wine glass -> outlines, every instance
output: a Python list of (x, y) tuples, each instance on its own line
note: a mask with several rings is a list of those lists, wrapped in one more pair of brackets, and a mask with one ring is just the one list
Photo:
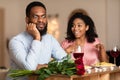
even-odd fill
[(116, 64), (116, 58), (119, 56), (120, 52), (117, 48), (116, 45), (113, 49), (113, 50), (110, 51), (110, 55), (114, 58), (114, 64)]
[(84, 54), (82, 51), (80, 46), (79, 45), (73, 54), (73, 56), (75, 59), (82, 58)]
[(75, 59), (82, 58), (84, 54), (85, 53), (75, 53), (77, 52), (73, 53), (73, 55)]

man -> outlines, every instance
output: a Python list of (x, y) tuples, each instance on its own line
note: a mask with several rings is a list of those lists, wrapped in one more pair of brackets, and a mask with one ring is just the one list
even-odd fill
[(47, 25), (46, 8), (44, 4), (40, 2), (34, 1), (35, 2), (31, 2), (26, 8), (26, 31), (23, 32), (12, 38), (9, 43), (9, 47), (11, 62), (11, 67), (15, 69), (23, 69), (34, 70), (38, 69), (43, 65), (48, 63), (51, 59), (51, 57), (55, 58), (59, 60), (66, 56), (66, 54), (64, 50), (61, 47), (58, 42), (54, 37), (49, 34), (45, 33), (47, 32)]

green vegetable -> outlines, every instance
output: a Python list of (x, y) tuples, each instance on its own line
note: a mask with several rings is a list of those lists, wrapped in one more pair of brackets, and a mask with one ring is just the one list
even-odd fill
[(27, 76), (33, 74), (34, 72), (35, 71), (25, 70), (11, 70), (11, 72), (10, 70), (11, 74), (9, 74), (9, 76), (15, 78), (23, 76)]
[(61, 74), (70, 76), (74, 74), (76, 74), (76, 69), (74, 61), (70, 59), (70, 55), (68, 55), (60, 61), (55, 60), (55, 59), (51, 61), (48, 63), (48, 67), (44, 67), (40, 69), (35, 71), (25, 70), (15, 70), (11, 72), (10, 76), (14, 78), (18, 77), (31, 75), (34, 74), (38, 75), (38, 80), (43, 80), (50, 76), (50, 75), (57, 74)]

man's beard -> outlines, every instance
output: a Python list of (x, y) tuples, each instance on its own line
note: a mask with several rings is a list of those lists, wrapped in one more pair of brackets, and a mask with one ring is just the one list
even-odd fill
[(38, 28), (38, 32), (39, 31), (41, 36), (47, 33), (47, 23), (43, 30), (39, 30)]

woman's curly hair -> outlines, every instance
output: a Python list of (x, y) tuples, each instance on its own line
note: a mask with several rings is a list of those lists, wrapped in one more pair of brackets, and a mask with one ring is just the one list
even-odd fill
[(67, 34), (66, 40), (67, 39), (69, 41), (74, 41), (76, 39), (71, 29), (73, 26), (73, 21), (77, 18), (78, 18), (84, 21), (85, 25), (88, 25), (89, 27), (90, 28), (86, 31), (86, 35), (87, 41), (91, 43), (94, 42), (96, 37), (98, 37), (97, 33), (96, 32), (95, 26), (93, 21), (88, 15), (84, 15), (84, 14), (77, 12), (79, 13), (76, 13), (70, 17), (70, 19), (68, 21)]

